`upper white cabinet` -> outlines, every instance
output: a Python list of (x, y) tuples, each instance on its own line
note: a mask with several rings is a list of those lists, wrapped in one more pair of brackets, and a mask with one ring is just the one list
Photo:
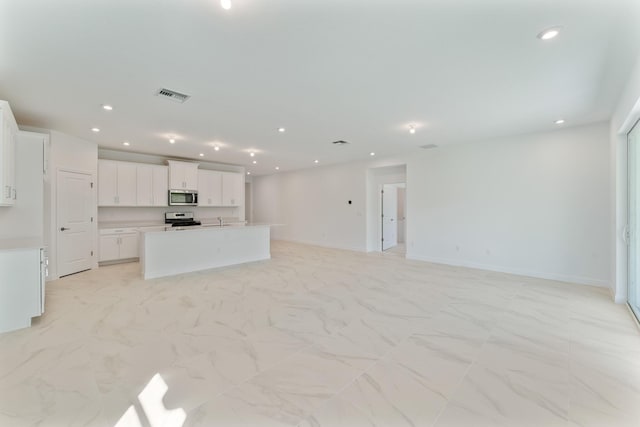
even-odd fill
[(107, 207), (112, 206), (131, 207), (136, 206), (145, 207), (168, 206), (168, 196), (169, 190), (190, 190), (198, 192), (198, 205), (205, 207), (238, 207), (244, 203), (244, 175), (240, 173), (197, 169), (200, 164), (187, 162), (168, 160), (167, 166), (99, 159), (98, 164), (98, 206)]
[(99, 159), (98, 164), (98, 206), (137, 206), (137, 165), (133, 163)]
[(182, 189), (187, 190), (198, 190), (198, 163), (184, 162), (180, 161), (168, 160), (167, 162), (169, 166), (169, 189), (174, 190), (178, 190)]
[(222, 206), (239, 206), (243, 204), (244, 200), (244, 177), (241, 173), (225, 172), (221, 172), (222, 178)]
[(18, 131), (18, 127), (7, 101), (0, 101), (0, 190), (0, 206), (10, 206), (14, 204), (17, 196), (15, 185), (15, 142)]
[(222, 172), (206, 170), (198, 170), (198, 206), (222, 206)]
[(136, 168), (137, 176), (137, 206), (168, 206), (168, 167), (160, 165), (137, 164)]

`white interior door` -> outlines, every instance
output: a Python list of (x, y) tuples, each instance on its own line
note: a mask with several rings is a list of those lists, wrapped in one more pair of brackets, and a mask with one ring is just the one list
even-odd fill
[(383, 251), (393, 247), (397, 246), (397, 187), (390, 185), (384, 185), (382, 192), (382, 249)]
[(245, 183), (245, 218), (248, 222), (252, 222), (253, 220), (253, 215), (252, 196), (251, 183)]
[(640, 319), (640, 240), (639, 238), (640, 224), (640, 122), (639, 121), (628, 134), (628, 206), (629, 210), (628, 215), (629, 226), (628, 235), (628, 303), (635, 315)]
[(406, 219), (405, 215), (406, 199), (406, 188), (399, 186), (397, 190), (397, 200), (398, 204), (397, 219), (397, 224), (398, 236), (397, 240), (399, 244), (405, 243), (406, 237)]
[(58, 275), (63, 276), (92, 268), (92, 249), (92, 200), (93, 192), (90, 174), (62, 171), (58, 171), (57, 176), (57, 245)]

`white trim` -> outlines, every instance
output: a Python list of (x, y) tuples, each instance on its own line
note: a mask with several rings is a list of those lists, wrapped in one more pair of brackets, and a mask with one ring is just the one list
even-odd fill
[[(613, 283), (614, 299), (617, 303), (626, 303), (628, 295), (628, 254), (629, 246), (621, 240), (621, 230), (628, 225), (628, 140), (628, 134), (636, 123), (640, 120), (640, 97), (630, 111), (614, 137), (617, 150), (621, 153), (617, 156), (616, 173), (616, 188), (613, 190), (619, 195), (619, 190), (623, 189), (623, 197), (616, 199), (615, 224), (615, 234), (614, 238), (616, 243), (614, 247), (615, 255), (615, 264), (612, 266), (615, 270), (615, 283)], [(624, 219), (617, 218), (621, 212)]]
[(636, 326), (636, 327), (640, 329), (640, 323), (638, 319), (632, 309), (628, 303), (626, 303), (627, 310), (628, 310)]
[(618, 134), (626, 136), (631, 130), (634, 126), (639, 119), (640, 121), (640, 97), (630, 111), (628, 115), (618, 130)]
[(405, 259), (415, 260), (447, 265), (465, 267), (517, 275), (544, 279), (598, 287), (609, 288), (609, 282), (606, 280), (577, 276), (518, 269), (472, 262), (467, 261), (425, 256), (407, 253)]

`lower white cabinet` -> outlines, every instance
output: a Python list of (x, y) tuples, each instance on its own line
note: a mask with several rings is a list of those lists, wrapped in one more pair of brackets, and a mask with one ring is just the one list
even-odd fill
[(43, 248), (38, 247), (20, 248), (8, 250), (0, 250), (0, 333), (6, 332), (31, 326), (32, 317), (40, 316), (44, 311), (45, 273), (46, 268)]
[(134, 228), (120, 228), (118, 229), (104, 229), (100, 230), (99, 254), (99, 262), (115, 261), (136, 258), (139, 256), (138, 247), (138, 231)]

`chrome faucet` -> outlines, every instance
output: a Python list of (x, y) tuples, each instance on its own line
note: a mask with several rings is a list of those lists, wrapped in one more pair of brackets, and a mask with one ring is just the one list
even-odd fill
[(223, 219), (220, 215), (218, 218), (220, 228), (221, 227), (223, 226)]

